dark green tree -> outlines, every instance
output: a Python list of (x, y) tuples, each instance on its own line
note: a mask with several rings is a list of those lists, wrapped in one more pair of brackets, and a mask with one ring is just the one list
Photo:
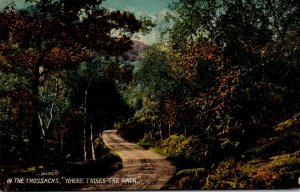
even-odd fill
[[(136, 79), (137, 87), (137, 91), (139, 90), (141, 94), (143, 102), (143, 106), (141, 109), (140, 113), (146, 115), (146, 114), (152, 116), (157, 123), (156, 124), (159, 129), (161, 138), (163, 133), (166, 132), (170, 135), (172, 128), (176, 119), (175, 117), (177, 112), (176, 105), (175, 107), (174, 102), (179, 101), (181, 96), (183, 95), (184, 90), (180, 89), (179, 85), (173, 71), (172, 66), (172, 55), (168, 51), (167, 45), (159, 44), (155, 44), (148, 48), (144, 51), (141, 57), (141, 62), (136, 67), (134, 74)], [(168, 130), (163, 132), (162, 128), (165, 124), (168, 124)]]
[(299, 103), (296, 98), (299, 97), (299, 64), (296, 60), (299, 56), (299, 5), (297, 1), (244, 1), (240, 0), (226, 1), (175, 1), (171, 6), (176, 16), (168, 16), (174, 23), (174, 27), (168, 30), (172, 47), (187, 56), (186, 52), (197, 52), (199, 46), (205, 48), (208, 41), (214, 48), (212, 62), (206, 62), (200, 54), (192, 54), (193, 60), (182, 60), (188, 64), (194, 66), (195, 78), (190, 78), (191, 85), (201, 88), (205, 84), (206, 89), (200, 91), (199, 99), (203, 96), (209, 99), (199, 105), (206, 110), (199, 110), (199, 126), (216, 128), (225, 138), (229, 138), (236, 145), (240, 145), (242, 141), (252, 141), (257, 135), (266, 133), (278, 122), (296, 113)]
[[(18, 66), (26, 67), (31, 70), (30, 88), (31, 98), (31, 106), (30, 141), (32, 160), (37, 160), (43, 157), (42, 153), (43, 151), (42, 131), (39, 119), (39, 89), (41, 77), (50, 71), (53, 71), (73, 67), (90, 57), (90, 53), (95, 51), (102, 54), (121, 54), (125, 51), (130, 48), (131, 44), (130, 38), (134, 33), (139, 31), (145, 27), (143, 23), (136, 19), (134, 15), (128, 12), (113, 11), (109, 11), (101, 7), (102, 0), (77, 1), (75, 4), (73, 1), (65, 0), (54, 1), (50, 0), (30, 0), (33, 5), (21, 10), (10, 8), (6, 8), (0, 12), (0, 25), (1, 31), (0, 42), (1, 68), (7, 72), (12, 68)], [(114, 31), (121, 31), (120, 36), (113, 35)]]

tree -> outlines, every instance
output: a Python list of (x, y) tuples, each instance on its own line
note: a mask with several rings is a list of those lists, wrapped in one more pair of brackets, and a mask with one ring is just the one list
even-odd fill
[[(144, 28), (143, 22), (138, 20), (130, 12), (109, 11), (101, 7), (101, 0), (78, 1), (77, 3), (67, 0), (51, 1), (53, 0), (31, 0), (34, 6), (29, 6), (25, 9), (19, 10), (12, 8), (7, 8), (0, 12), (0, 21), (1, 35), (0, 44), (1, 66), (8, 72), (14, 66), (27, 66), (31, 71), (31, 117), (30, 130), (31, 134), (30, 141), (32, 160), (37, 160), (43, 157), (43, 142), (41, 138), (42, 131), (39, 119), (39, 94), (40, 78), (49, 72), (73, 67), (90, 57), (90, 53), (96, 52), (103, 54), (109, 54), (118, 55), (130, 48), (131, 44), (130, 38), (134, 33), (139, 31)], [(118, 36), (112, 34), (117, 31), (121, 32)]]
[[(156, 44), (146, 49), (141, 57), (141, 63), (137, 65), (134, 75), (135, 75), (137, 86), (141, 91), (142, 95), (143, 105), (141, 112), (145, 114), (152, 115), (157, 122), (156, 125), (158, 126), (161, 137), (163, 133), (162, 127), (167, 121), (168, 127), (168, 133), (170, 134), (176, 118), (176, 106), (172, 104), (181, 97), (183, 90), (181, 90), (179, 86), (175, 75), (174, 74), (171, 63), (172, 63), (171, 54), (167, 50), (167, 46), (160, 44)], [(168, 113), (164, 114), (164, 109)]]
[(9, 75), (1, 71), (0, 86), (0, 104), (1, 108), (0, 113), (0, 119), (1, 129), (0, 138), (1, 146), (0, 150), (1, 154), (1, 164), (12, 164), (21, 162), (27, 159), (26, 152), (28, 145), (28, 139), (26, 136), (28, 131), (26, 127), (30, 122), (29, 110), (30, 106), (30, 94), (28, 90), (30, 84), (23, 80), (28, 79), (29, 72), (21, 68), (15, 67)]
[[(204, 1), (200, 0), (190, 1), (183, 1), (179, 0), (171, 5), (176, 17), (168, 16), (174, 23), (174, 27), (169, 29), (171, 47), (183, 54), (183, 60), (180, 64), (194, 92), (194, 100), (202, 100), (199, 109), (203, 108), (206, 110), (198, 110), (198, 125), (214, 127), (225, 137), (240, 145), (242, 141), (252, 141), (258, 135), (268, 132), (276, 123), (273, 119), (281, 120), (295, 113), (298, 105), (296, 99), (299, 95), (296, 89), (299, 79), (295, 76), (299, 76), (299, 63), (294, 60), (299, 52), (299, 16), (298, 18), (299, 8), (297, 1), (244, 1), (240, 0), (228, 1)], [(292, 46), (286, 46), (291, 44), (291, 35), (295, 40)], [(283, 78), (278, 82), (279, 76)], [(286, 54), (283, 57), (282, 51)]]
[(144, 92), (144, 94), (151, 98), (163, 98), (168, 96), (171, 92), (175, 91), (175, 80), (172, 74), (172, 70), (170, 64), (168, 63), (170, 60), (167, 55), (166, 51), (163, 50), (163, 45), (158, 44), (146, 49), (141, 58), (141, 63), (137, 67), (135, 71), (135, 76), (137, 81), (140, 85)]

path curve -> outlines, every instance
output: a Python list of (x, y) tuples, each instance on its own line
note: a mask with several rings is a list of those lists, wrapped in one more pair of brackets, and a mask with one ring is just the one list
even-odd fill
[[(106, 145), (120, 156), (123, 162), (123, 168), (107, 177), (106, 178), (105, 183), (98, 184), (86, 185), (80, 188), (82, 190), (157, 190), (161, 189), (164, 185), (171, 177), (175, 171), (175, 167), (168, 161), (160, 155), (149, 150), (143, 149), (135, 144), (126, 141), (116, 134), (116, 130), (107, 130), (103, 132), (103, 140)], [(114, 183), (112, 184), (109, 183), (110, 179)]]

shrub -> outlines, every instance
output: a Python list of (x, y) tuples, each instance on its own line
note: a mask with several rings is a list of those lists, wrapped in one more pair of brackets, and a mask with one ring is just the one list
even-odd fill
[(118, 133), (120, 136), (128, 141), (132, 142), (136, 142), (141, 139), (142, 139), (144, 135), (147, 131), (144, 124), (137, 120), (139, 119), (135, 118), (130, 118), (127, 122), (123, 123), (122, 124), (118, 130)]
[(146, 149), (150, 149), (148, 148), (155, 147), (157, 145), (157, 141), (152, 140), (150, 134), (148, 133), (144, 133), (144, 137), (143, 138), (139, 140), (137, 144), (142, 147)]
[(216, 169), (206, 177), (206, 182), (204, 186), (204, 189), (219, 189), (217, 190), (224, 189), (247, 189), (251, 188), (250, 182), (250, 178), (244, 173), (240, 170), (239, 169), (239, 162), (235, 162), (233, 159), (229, 159), (221, 162), (217, 165)]
[(185, 137), (184, 135), (172, 135), (161, 143), (164, 150), (168, 157), (176, 161), (183, 162), (179, 164), (187, 163), (189, 168), (193, 165), (199, 167), (199, 166), (204, 167), (210, 167), (216, 160), (216, 156), (218, 155), (219, 149), (216, 142), (212, 141), (210, 143), (208, 139), (202, 139), (202, 137), (196, 136)]
[(98, 137), (95, 141), (95, 153), (97, 165), (98, 164), (104, 165), (101, 167), (107, 167), (109, 170), (114, 171), (119, 169), (122, 168), (122, 161), (120, 157), (116, 154), (113, 152), (111, 152), (109, 148), (105, 146), (104, 142), (99, 138)]
[(171, 135), (170, 137), (166, 139), (162, 142), (162, 146), (164, 151), (167, 155), (169, 157), (172, 159), (177, 160), (181, 160), (185, 159), (186, 151), (190, 150), (189, 149), (189, 139), (187, 138), (183, 135)]
[(240, 170), (241, 170), (251, 178), (251, 182), (255, 187), (257, 189), (281, 189), (294, 188), (298, 187), (298, 179), (300, 176), (300, 166), (299, 151), (294, 152), (296, 153), (290, 154), (285, 154), (277, 156), (272, 157), (267, 160), (256, 159), (248, 162), (242, 166), (241, 166)]

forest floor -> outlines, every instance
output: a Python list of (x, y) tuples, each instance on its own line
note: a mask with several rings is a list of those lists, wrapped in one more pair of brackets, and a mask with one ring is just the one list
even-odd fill
[(175, 171), (175, 167), (168, 161), (160, 155), (149, 150), (143, 149), (135, 144), (126, 141), (116, 134), (116, 130), (108, 130), (103, 133), (103, 140), (106, 145), (112, 150), (120, 156), (123, 162), (123, 168), (105, 178), (95, 180), (95, 184), (91, 184), (80, 187), (79, 190), (158, 190), (164, 187), (165, 189), (166, 184), (173, 175)]

